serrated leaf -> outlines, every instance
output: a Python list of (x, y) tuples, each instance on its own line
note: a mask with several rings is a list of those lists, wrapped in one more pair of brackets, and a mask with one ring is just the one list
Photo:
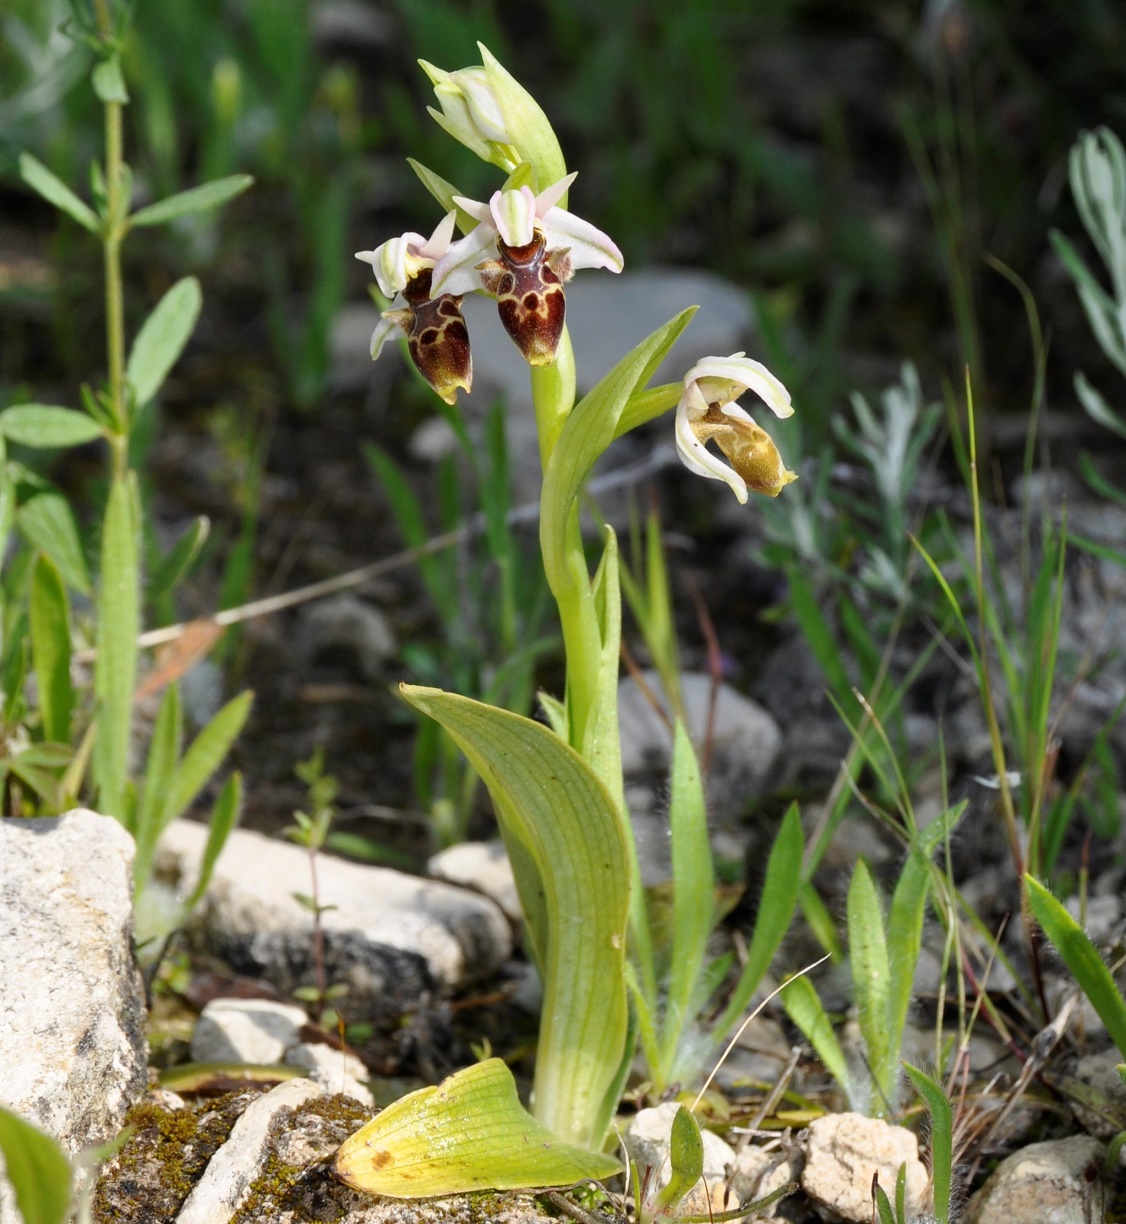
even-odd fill
[(99, 233), (101, 228), (99, 219), (92, 209), (83, 201), (60, 179), (44, 165), (27, 152), (20, 154), (19, 167), (21, 176), (26, 183), (41, 196), (92, 233)]
[(65, 585), (58, 569), (46, 555), (40, 553), (33, 563), (30, 580), (29, 621), (33, 663), (38, 687), (43, 733), (47, 740), (64, 743), (69, 740), (74, 694), (70, 673), (71, 649), (68, 600)]
[(97, 703), (97, 730), (92, 761), (100, 811), (123, 822), (127, 821), (125, 792), (137, 665), (137, 642), (140, 626), (140, 575), (138, 529), (136, 518), (135, 477), (112, 481), (103, 527), (96, 641), (95, 692)]
[(412, 1092), (390, 1105), (340, 1147), (334, 1159), (334, 1173), (354, 1189), (395, 1198), (425, 1198), (490, 1189), (501, 1190), (570, 1185), (582, 1180), (605, 1178), (621, 1171), (616, 1159), (567, 1144), (529, 1115), (521, 1106), (512, 1074), (500, 1058), (491, 1058), (452, 1075), (438, 1085)]
[(157, 392), (188, 341), (200, 313), (202, 297), (198, 280), (193, 277), (185, 277), (172, 286), (161, 299), (145, 321), (134, 341), (127, 360), (126, 376), (133, 389), (136, 410), (142, 408)]
[(1120, 1053), (1126, 1056), (1126, 1003), (1105, 963), (1090, 939), (1057, 898), (1031, 876), (1026, 874), (1025, 881), (1030, 909), (1103, 1022)]
[(230, 176), (186, 190), (138, 210), (128, 218), (131, 227), (159, 225), (180, 216), (217, 207), (234, 198), (250, 187), (254, 181), (252, 176), (244, 174)]
[(584, 1147), (599, 1147), (617, 1101), (606, 1100), (624, 1054), (628, 1024), (624, 970), (626, 923), (630, 897), (629, 851), (619, 814), (608, 792), (584, 760), (549, 729), (529, 719), (434, 689), (402, 686), (405, 700), (440, 723), (458, 744), (489, 789), (514, 868), (521, 902), (531, 925), (545, 988), (535, 1079), (536, 1116), (555, 1133)]
[(17, 526), (28, 542), (48, 556), (56, 566), (68, 586), (84, 594), (90, 594), (91, 587), (86, 565), (73, 515), (67, 502), (61, 495), (51, 492), (34, 495), (16, 511)]
[(63, 407), (36, 403), (26, 403), (9, 407), (0, 413), (0, 429), (9, 440), (25, 446), (44, 449), (69, 447), (86, 443), (102, 436), (102, 430), (98, 423), (84, 413)]
[(0, 1150), (3, 1154), (7, 1177), (14, 1191), (16, 1204), (24, 1224), (62, 1224), (68, 1213), (72, 1176), (68, 1161), (56, 1141), (6, 1109), (0, 1107)]

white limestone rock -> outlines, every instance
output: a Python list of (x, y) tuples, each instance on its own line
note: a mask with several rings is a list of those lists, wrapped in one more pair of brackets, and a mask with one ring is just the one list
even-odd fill
[(217, 998), (207, 1004), (196, 1023), (191, 1040), (191, 1057), (194, 1062), (236, 1062), (268, 1065), (282, 1063), (289, 1048), (300, 1043), (300, 1028), (308, 1021), (301, 1007), (260, 999)]
[(487, 842), (465, 842), (448, 848), (431, 857), (428, 864), (428, 872), (434, 878), (479, 892), (495, 901), (512, 922), (522, 922), (523, 914), (516, 888), (513, 872), (503, 842), (498, 839)]
[(1089, 1135), (1032, 1144), (1005, 1158), (970, 1200), (961, 1224), (1087, 1224), (1091, 1221), (1103, 1219), (1103, 1195), (1109, 1192), (1102, 1182), (1101, 1172), (1104, 1150), (1098, 1140)]

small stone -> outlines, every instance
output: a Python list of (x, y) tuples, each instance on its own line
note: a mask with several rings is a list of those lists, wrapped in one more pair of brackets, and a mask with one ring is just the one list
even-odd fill
[(900, 1165), (907, 1164), (906, 1197), (909, 1212), (920, 1208), (926, 1199), (929, 1183), (927, 1170), (919, 1158), (916, 1137), (910, 1130), (855, 1113), (828, 1114), (813, 1121), (805, 1133), (804, 1143), (806, 1160), (801, 1179), (802, 1189), (821, 1205), (835, 1211), (846, 1220), (866, 1224), (872, 1219), (872, 1177), (878, 1171), (880, 1184), (892, 1199)]
[[(83, 809), (56, 818), (0, 819), (0, 984), (0, 1104), (55, 1138), (71, 1154), (115, 1137), (128, 1108), (147, 1091), (143, 993), (132, 951), (133, 840), (116, 820)], [(16, 1218), (6, 1181), (0, 1175), (0, 1219)]]
[[(1085, 921), (1085, 930), (1091, 940), (1096, 944), (1102, 944), (1112, 938), (1116, 932), (1122, 917), (1122, 899), (1113, 893), (1089, 897), (1086, 904)], [(1078, 922), (1080, 917), (1079, 897), (1072, 897), (1065, 904), (1070, 915)]]
[[(797, 1143), (790, 1143), (788, 1147), (769, 1151), (750, 1144), (737, 1153), (730, 1180), (734, 1199), (740, 1204), (765, 1198), (790, 1182), (799, 1183), (805, 1155)], [(776, 1216), (780, 1201), (758, 1211), (753, 1219), (768, 1219)]]
[(374, 1105), (371, 1092), (364, 1084), (368, 1077), (368, 1072), (362, 1061), (355, 1055), (345, 1051), (340, 1051), (322, 1043), (300, 1043), (286, 1050), (284, 1061), (288, 1064), (310, 1071), (310, 1077), (328, 1092), (345, 1095), (370, 1108)]
[(270, 1133), (275, 1120), (285, 1110), (292, 1111), (312, 1097), (323, 1095), (323, 1089), (310, 1079), (294, 1079), (279, 1085), (250, 1104), (235, 1124), (226, 1142), (211, 1159), (204, 1174), (185, 1201), (176, 1219), (176, 1224), (225, 1224), (245, 1199), (249, 1188), (264, 1166), (268, 1154)]
[(512, 922), (522, 922), (523, 914), (516, 888), (512, 868), (502, 840), (487, 842), (465, 842), (448, 848), (433, 856), (428, 863), (429, 874), (434, 878), (479, 892), (495, 901)]
[(207, 1004), (197, 1022), (192, 1036), (191, 1055), (194, 1062), (236, 1062), (269, 1065), (282, 1063), (288, 1048), (300, 1042), (299, 1030), (307, 1021), (306, 1013), (300, 1007), (256, 999), (219, 998)]
[(963, 1224), (1084, 1224), (1104, 1218), (1103, 1199), (1106, 1189), (1102, 1184), (1101, 1171), (1104, 1149), (1095, 1137), (1076, 1136), (1067, 1139), (1031, 1144), (1002, 1161), (985, 1183), (971, 1198), (962, 1219)]
[(1126, 1129), (1126, 1087), (1116, 1069), (1123, 1057), (1115, 1048), (1098, 1053), (1085, 1055), (1076, 1062), (1072, 1080), (1061, 1083), (1061, 1094), (1076, 1118), (1088, 1133), (1102, 1140), (1109, 1140)]
[(298, 633), (298, 650), (308, 665), (329, 652), (338, 652), (352, 659), (361, 676), (369, 681), (378, 678), (397, 649), (395, 636), (384, 613), (369, 602), (345, 593), (306, 605), (301, 614)]
[[(492, 974), (512, 953), (512, 932), (509, 922), (494, 901), (450, 885), (322, 855), (317, 864), (320, 903), (332, 907), (323, 913), (324, 965), (329, 984), (347, 986), (346, 1008), (383, 1017), (396, 1016), (426, 992), (449, 992)], [(266, 980), (286, 994), (315, 981), (312, 917), (294, 896), (310, 892), (309, 860), (304, 849), (248, 831), (234, 830), (219, 857), (206, 898), (190, 919), (192, 932), (237, 972)], [(156, 855), (157, 870), (171, 876), (183, 893), (192, 889), (207, 835), (204, 825), (178, 820), (165, 831)]]

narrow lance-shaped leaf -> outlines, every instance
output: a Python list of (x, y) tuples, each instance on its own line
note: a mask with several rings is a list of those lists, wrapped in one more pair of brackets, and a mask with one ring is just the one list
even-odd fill
[(215, 771), (219, 768), (244, 725), (249, 714), (254, 694), (248, 690), (235, 697), (220, 709), (204, 729), (200, 731), (184, 755), (173, 781), (163, 819), (166, 824), (184, 812), (191, 804)]
[(44, 737), (49, 741), (68, 744), (70, 737), (70, 723), (74, 700), (74, 693), (70, 673), (71, 650), (68, 600), (65, 585), (57, 568), (46, 555), (40, 554), (33, 563), (30, 586), (29, 615), (33, 663), (37, 681)]
[(615, 1102), (606, 1100), (624, 1054), (628, 1022), (624, 972), (626, 925), (630, 889), (628, 850), (616, 806), (587, 763), (544, 726), (513, 714), (434, 689), (402, 687), (407, 701), (439, 722), (450, 733), (488, 787), (508, 844), (522, 852), (513, 858), (522, 900), (540, 907), (546, 935), (539, 949), (544, 996), (534, 1089), (537, 1118), (562, 1138), (589, 1148), (600, 1147)]
[(183, 914), (189, 914), (202, 899), (208, 887), (215, 865), (230, 834), (237, 824), (241, 815), (243, 800), (242, 774), (236, 771), (228, 780), (215, 803), (209, 823), (208, 837), (201, 860), (195, 888), (183, 904)]
[(101, 227), (99, 219), (92, 209), (83, 201), (60, 179), (44, 165), (27, 152), (20, 154), (19, 167), (21, 176), (26, 183), (45, 199), (91, 232), (98, 233)]
[(928, 862), (919, 851), (910, 851), (904, 864), (892, 898), (887, 926), (886, 942), (889, 972), (888, 1021), (892, 1059), (897, 1059), (914, 989), (915, 976), (921, 949), (930, 871)]
[(133, 831), (136, 843), (134, 866), (134, 893), (139, 895), (147, 882), (158, 837), (166, 823), (165, 813), (172, 796), (172, 787), (180, 756), (182, 729), (182, 708), (178, 683), (172, 683), (164, 692), (154, 725), (149, 747), (143, 790), (135, 818)]
[(1029, 905), (1035, 917), (1075, 978), (1102, 1021), (1120, 1053), (1126, 1058), (1126, 1003), (1105, 963), (1090, 939), (1061, 903), (1041, 884), (1029, 875), (1025, 879)]
[(930, 1139), (933, 1201), (936, 1224), (948, 1224), (950, 1216), (951, 1177), (953, 1158), (953, 1117), (950, 1102), (939, 1084), (919, 1069), (905, 1062), (904, 1070), (925, 1102), (931, 1117)]
[(89, 594), (91, 590), (87, 569), (72, 511), (65, 498), (54, 492), (43, 492), (32, 497), (16, 511), (16, 523), (22, 535), (34, 546), (51, 558), (67, 585), (84, 594)]
[(176, 194), (139, 210), (129, 217), (129, 226), (151, 226), (161, 224), (186, 214), (207, 210), (223, 204), (240, 194), (253, 184), (253, 176), (238, 173)]
[(853, 1086), (845, 1056), (814, 986), (806, 976), (789, 979), (780, 997), (787, 1014), (813, 1047), (825, 1068), (852, 1098)]
[(883, 918), (879, 896), (866, 865), (861, 859), (855, 867), (848, 894), (847, 911), (850, 962), (861, 1031), (864, 1037), (873, 1075), (882, 1095), (871, 1104), (878, 1117), (894, 1106), (889, 1079), (889, 1061), (892, 1043), (888, 1023), (889, 1012), (890, 976)]
[(148, 402), (157, 392), (181, 353), (195, 327), (202, 304), (202, 297), (198, 279), (187, 276), (174, 284), (165, 294), (145, 321), (134, 341), (127, 360), (126, 376), (133, 389), (135, 404), (138, 409)]
[(512, 1074), (500, 1058), (491, 1058), (452, 1075), (438, 1085), (421, 1089), (398, 1099), (343, 1143), (334, 1159), (334, 1173), (347, 1184), (361, 1191), (396, 1198), (424, 1198), (491, 1189), (503, 1190), (569, 1185), (575, 1182), (612, 1176), (622, 1167), (612, 1157), (588, 1152), (561, 1141), (521, 1107)]
[(95, 694), (97, 701), (97, 730), (92, 762), (99, 806), (103, 813), (126, 821), (125, 788), (132, 723), (132, 708), (137, 666), (137, 642), (140, 626), (140, 589), (139, 544), (132, 485), (134, 476), (112, 481), (103, 527), (96, 641)]
[(6, 1109), (0, 1108), (0, 1152), (3, 1156), (7, 1177), (14, 1191), (16, 1206), (24, 1224), (62, 1224), (68, 1213), (72, 1176), (70, 1166), (59, 1145), (50, 1137)]
[(35, 403), (12, 405), (0, 413), (0, 429), (9, 440), (25, 446), (44, 449), (69, 447), (86, 443), (102, 436), (102, 430), (98, 423), (86, 414), (65, 407)]

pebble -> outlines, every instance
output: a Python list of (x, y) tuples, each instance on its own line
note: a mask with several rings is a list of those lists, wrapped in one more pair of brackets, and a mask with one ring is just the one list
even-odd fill
[(305, 605), (298, 618), (297, 648), (307, 667), (329, 652), (337, 653), (349, 659), (363, 679), (370, 681), (380, 678), (386, 664), (396, 653), (397, 643), (387, 617), (375, 605), (352, 594), (343, 593)]
[(345, 1095), (370, 1108), (374, 1104), (372, 1094), (363, 1081), (367, 1080), (368, 1072), (362, 1061), (355, 1055), (346, 1051), (340, 1051), (322, 1043), (299, 1043), (285, 1051), (284, 1060), (288, 1065), (299, 1067), (308, 1071), (311, 1078), (328, 1092)]
[(811, 1123), (804, 1137), (805, 1163), (801, 1177), (801, 1187), (817, 1203), (836, 1212), (846, 1220), (866, 1224), (872, 1219), (872, 1177), (878, 1171), (880, 1184), (892, 1199), (900, 1165), (907, 1165), (906, 1196), (909, 1211), (919, 1209), (926, 1199), (929, 1182), (927, 1170), (919, 1158), (916, 1137), (910, 1130), (855, 1113), (824, 1115)]
[(428, 872), (434, 878), (481, 893), (495, 901), (512, 922), (522, 922), (523, 915), (511, 865), (502, 841), (498, 839), (487, 842), (465, 842), (448, 848), (433, 856), (428, 862)]
[[(133, 840), (116, 820), (80, 808), (57, 818), (0, 819), (0, 862), (3, 866), (0, 917), (0, 1104), (56, 1138), (69, 1154), (114, 1138), (128, 1109), (147, 1089), (144, 1000), (132, 950)], [(16, 1219), (6, 1181), (0, 1175), (0, 1219)]]
[[(1104, 1147), (1091, 1136), (1075, 1136), (1070, 1138), (1031, 1144), (1002, 1161), (985, 1183), (971, 1198), (962, 1219), (963, 1224), (1084, 1224), (1105, 1218), (1103, 1195), (1109, 1192), (1100, 1175)], [(1095, 1177), (1087, 1180), (1092, 1169)]]
[(287, 1049), (298, 1044), (300, 1028), (307, 1022), (306, 1014), (301, 1007), (257, 999), (218, 998), (208, 1003), (196, 1023), (191, 1042), (191, 1057), (194, 1062), (232, 1062), (271, 1065), (283, 1062)]
[[(510, 922), (493, 901), (465, 890), (380, 867), (355, 864), (322, 854), (317, 863), (320, 904), (334, 907), (322, 913), (326, 973), (330, 984), (347, 986), (345, 1010), (395, 1017), (426, 991), (450, 992), (492, 974), (512, 953)], [(233, 831), (217, 863), (206, 898), (192, 918), (192, 929), (212, 952), (226, 960), (236, 972), (264, 979), (286, 994), (314, 980), (312, 916), (293, 896), (310, 892), (309, 861), (304, 849), (248, 831)], [(176, 878), (182, 892), (192, 887), (208, 831), (203, 825), (178, 820), (167, 829), (157, 853), (157, 869)]]

